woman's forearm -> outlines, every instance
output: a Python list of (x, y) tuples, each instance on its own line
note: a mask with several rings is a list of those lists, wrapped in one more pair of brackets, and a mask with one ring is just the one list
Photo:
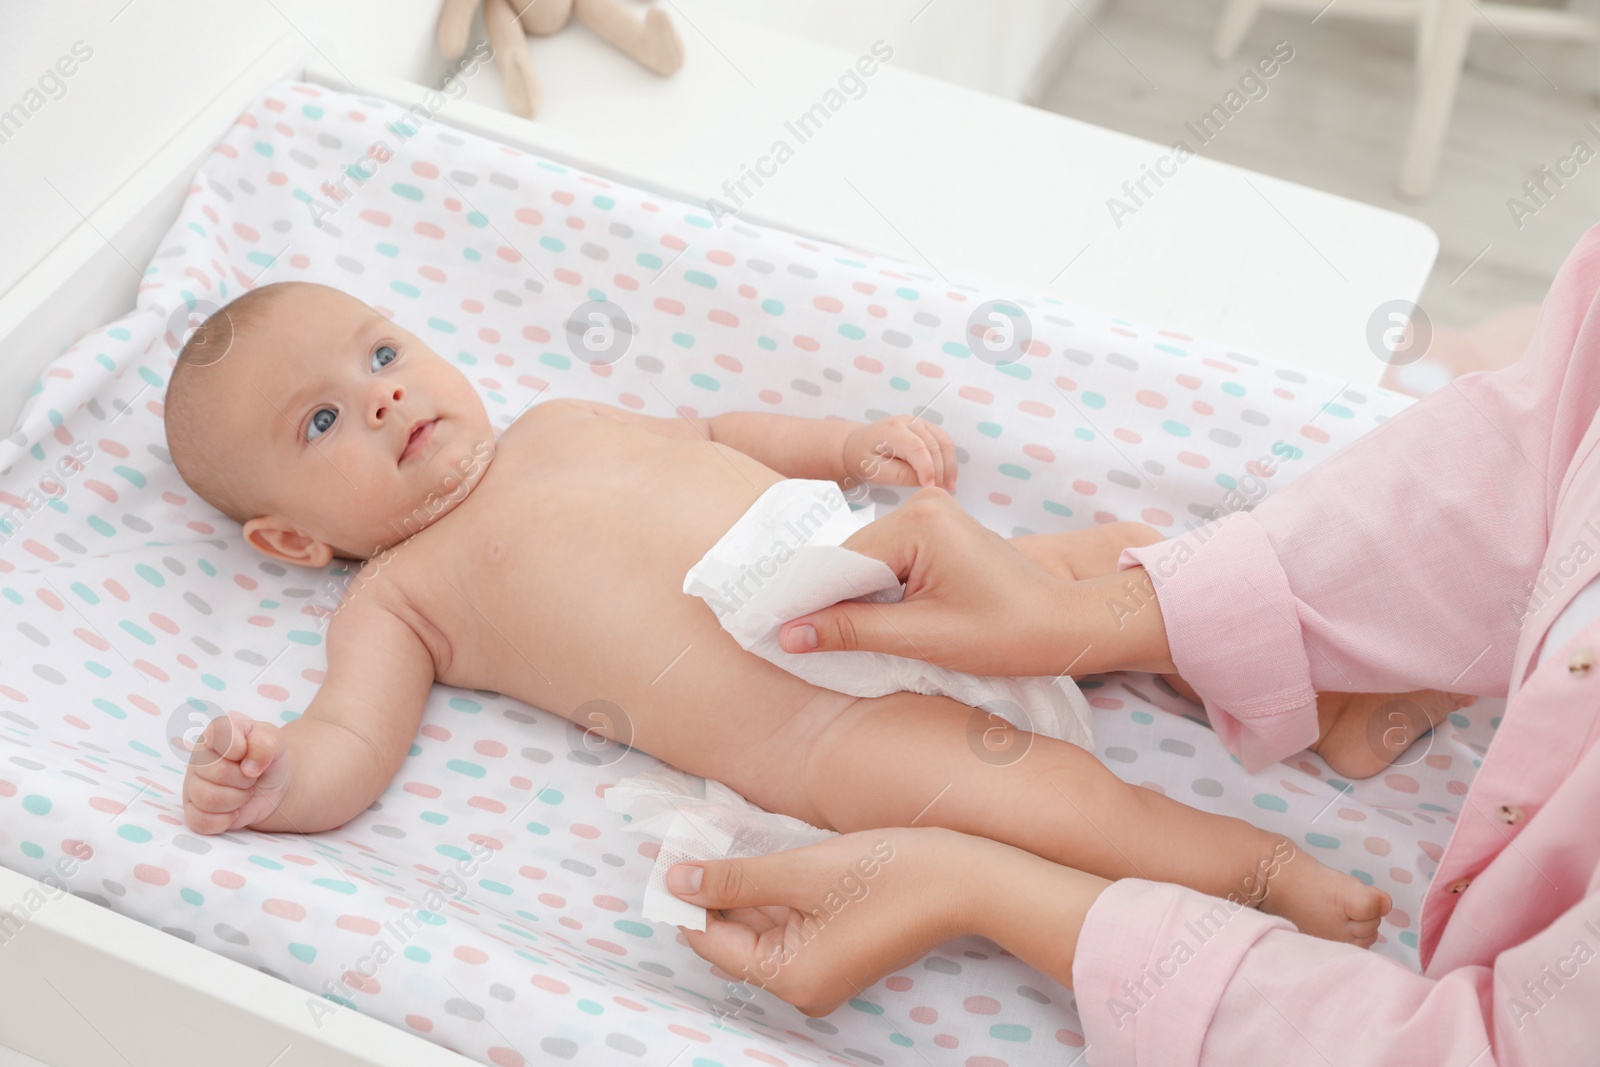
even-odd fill
[(970, 839), (973, 854), (957, 876), (965, 881), (959, 898), (969, 902), (970, 911), (959, 918), (960, 926), (989, 939), (1035, 968), (1070, 988), (1078, 940), (1087, 912), (1111, 881), (1048, 861), (1016, 848), (981, 839)]
[(1068, 672), (1074, 676), (1120, 670), (1175, 673), (1162, 614), (1153, 586), (1144, 567), (1134, 567), (1095, 578), (1067, 583), (1062, 592), (1063, 608), (1053, 628), (1064, 633), (1059, 641), (1066, 654), (1078, 656)]

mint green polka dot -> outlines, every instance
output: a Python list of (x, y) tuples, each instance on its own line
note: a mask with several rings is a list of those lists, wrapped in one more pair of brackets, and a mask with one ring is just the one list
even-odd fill
[(415, 946), (409, 946), (404, 950), (404, 954), (407, 958), (419, 963), (428, 963), (431, 959), (431, 954), (425, 949)]
[(1031, 476), (1030, 472), (1023, 467), (1013, 464), (1006, 463), (999, 466), (1000, 472), (1006, 476), (1023, 480), (1028, 480)]
[(118, 827), (117, 835), (133, 843), (145, 843), (151, 840), (153, 835), (145, 828), (131, 824), (123, 824)]
[(1254, 796), (1253, 801), (1257, 807), (1274, 812), (1285, 812), (1289, 809), (1286, 800), (1276, 795), (1262, 793)]
[(47, 797), (37, 794), (29, 794), (23, 798), (22, 804), (25, 811), (38, 815), (46, 815), (52, 808), (52, 801)]
[(691, 375), (690, 379), (691, 383), (701, 388), (711, 391), (716, 391), (720, 390), (720, 383), (715, 379), (702, 373), (696, 373)]
[(998, 1023), (992, 1025), (989, 1032), (992, 1037), (1003, 1040), (1023, 1042), (1031, 1040), (1032, 1033), (1028, 1027), (1017, 1024)]
[(180, 892), (180, 896), (186, 903), (197, 906), (203, 904), (204, 898), (202, 894), (191, 888), (185, 887)]
[(1168, 420), (1163, 423), (1163, 428), (1168, 432), (1176, 436), (1183, 437), (1189, 436), (1191, 432), (1189, 428), (1183, 423), (1173, 420)]
[(469, 699), (461, 697), (454, 697), (449, 700), (449, 706), (456, 710), (469, 713), (479, 713), (482, 709), (482, 705)]
[(1222, 384), (1222, 390), (1226, 393), (1233, 396), (1244, 396), (1246, 391), (1243, 386), (1238, 383), (1229, 381)]
[(614, 922), (614, 927), (623, 932), (642, 938), (649, 938), (653, 936), (653, 929), (647, 925), (633, 920), (619, 919)]
[(585, 998), (577, 1001), (577, 1006), (579, 1010), (587, 1014), (594, 1015), (598, 1015), (603, 1014), (604, 1008), (599, 1004), (591, 1000)]
[(1084, 392), (1081, 398), (1084, 405), (1095, 409), (1099, 409), (1104, 407), (1106, 403), (1105, 397), (1095, 392)]
[(565, 251), (565, 246), (563, 242), (556, 238), (551, 236), (545, 236), (540, 239), (540, 245), (549, 251), (560, 252)]
[(443, 813), (430, 811), (422, 813), (419, 817), (424, 821), (436, 825), (442, 825), (448, 821), (449, 816)]
[(356, 886), (348, 881), (326, 878), (313, 879), (312, 884), (343, 894), (350, 895), (356, 892)]
[(33, 859), (41, 859), (44, 855), (44, 849), (40, 846), (32, 842), (22, 842), (19, 847), (23, 853)]
[(1338, 838), (1321, 833), (1309, 832), (1305, 835), (1306, 842), (1319, 848), (1336, 849), (1340, 847), (1340, 842)]
[(264, 856), (254, 855), (250, 855), (249, 861), (258, 866), (271, 870), (280, 870), (284, 869), (283, 864)]
[(289, 943), (287, 949), (292, 956), (303, 963), (309, 964), (313, 962), (317, 954), (316, 948), (310, 945), (295, 943)]
[(775, 299), (769, 298), (762, 301), (762, 305), (763, 310), (772, 315), (783, 315), (785, 308), (785, 304)]
[(480, 779), (486, 775), (485, 767), (472, 762), (453, 758), (446, 763), (447, 768), (461, 774)]

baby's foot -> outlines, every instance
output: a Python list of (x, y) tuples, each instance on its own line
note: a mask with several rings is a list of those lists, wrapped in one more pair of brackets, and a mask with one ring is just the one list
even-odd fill
[(1477, 697), (1430, 689), (1398, 694), (1348, 693), (1318, 693), (1318, 715), (1322, 736), (1309, 748), (1323, 757), (1332, 769), (1344, 777), (1357, 779), (1371, 777), (1388, 767), (1416, 740), (1445, 719), (1450, 712), (1472, 704)]
[(1274, 866), (1266, 881), (1266, 896), (1258, 904), (1262, 911), (1289, 919), (1304, 933), (1367, 948), (1376, 941), (1381, 919), (1392, 909), (1392, 901), (1388, 894), (1323, 864), (1295, 847), (1286, 839), (1280, 839)]

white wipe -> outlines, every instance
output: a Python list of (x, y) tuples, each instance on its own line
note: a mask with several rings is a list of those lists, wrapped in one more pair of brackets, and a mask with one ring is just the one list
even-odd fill
[(723, 784), (664, 766), (626, 779), (606, 790), (605, 806), (630, 818), (624, 829), (663, 839), (642, 901), (642, 917), (648, 921), (662, 922), (697, 930), (706, 929), (706, 909), (681, 901), (666, 888), (665, 874), (674, 865), (683, 861), (750, 857), (805, 845), (837, 835), (789, 816), (765, 811)]
[(817, 686), (859, 697), (878, 697), (901, 691), (946, 696), (1003, 717), (1019, 728), (1065, 740), (1093, 751), (1092, 712), (1085, 697), (1070, 677), (982, 677), (941, 668), (919, 660), (871, 652), (786, 653), (777, 642), (781, 624), (843, 600), (899, 601), (904, 588), (886, 563), (839, 546), (873, 519), (872, 511), (852, 512), (837, 484), (827, 481), (790, 479), (772, 485), (688, 573), (682, 591), (704, 598), (739, 645)]

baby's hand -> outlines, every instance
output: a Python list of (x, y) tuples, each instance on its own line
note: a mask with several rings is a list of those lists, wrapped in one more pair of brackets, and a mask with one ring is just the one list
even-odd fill
[(943, 488), (951, 492), (955, 490), (957, 463), (953, 442), (944, 430), (918, 417), (893, 416), (858, 428), (847, 437), (844, 449), (844, 462), (848, 478), (875, 484)]
[(234, 711), (211, 720), (192, 752), (182, 791), (185, 819), (190, 829), (203, 834), (214, 834), (249, 825), (275, 810), (286, 791), (289, 769), (287, 746), (281, 728), (268, 722), (253, 720)]

